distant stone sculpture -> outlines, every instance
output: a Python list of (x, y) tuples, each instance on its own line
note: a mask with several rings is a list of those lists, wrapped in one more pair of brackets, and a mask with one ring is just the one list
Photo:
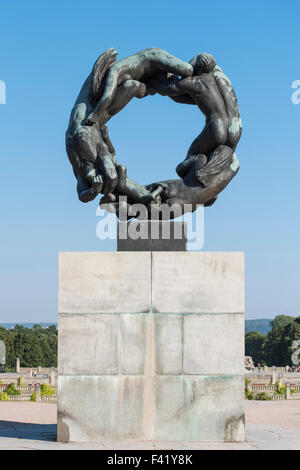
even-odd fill
[[(77, 191), (79, 199), (83, 202), (91, 201), (101, 192), (104, 196), (99, 203), (102, 207), (119, 215), (121, 201), (126, 195), (126, 208), (129, 218), (137, 214), (130, 207), (136, 203), (144, 204), (148, 213), (147, 218), (159, 218), (160, 206), (177, 207), (182, 214), (188, 211), (194, 211), (200, 203), (206, 206), (212, 205), (220, 193), (236, 174), (239, 168), (239, 163), (234, 153), (242, 132), (241, 122), (236, 95), (228, 78), (216, 63), (212, 55), (205, 53), (198, 54), (188, 63), (181, 60), (161, 49), (155, 48), (146, 49), (116, 62), (117, 52), (112, 48), (104, 52), (98, 59), (83, 86), (72, 110), (66, 137), (66, 150), (77, 181)], [(155, 182), (145, 186), (132, 181), (127, 175), (127, 168), (117, 162), (115, 150), (109, 138), (106, 123), (135, 97), (142, 98), (156, 93), (168, 96), (174, 101), (184, 104), (197, 105), (206, 117), (205, 127), (191, 145), (184, 160), (175, 168), (181, 179)]]
[(251, 371), (255, 368), (253, 360), (251, 356), (245, 356), (245, 368), (247, 371)]
[(4, 341), (0, 340), (0, 372), (4, 373), (5, 372), (6, 358), (6, 347)]

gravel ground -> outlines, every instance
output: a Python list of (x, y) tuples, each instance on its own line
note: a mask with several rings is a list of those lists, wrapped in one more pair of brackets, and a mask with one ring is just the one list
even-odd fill
[(279, 449), (286, 450), (300, 450), (300, 400), (290, 400), (292, 401), (268, 402), (246, 401), (246, 441), (242, 443), (208, 443), (166, 442), (124, 442), (76, 443), (63, 444), (56, 442), (56, 403), (8, 402), (0, 402), (0, 449), (29, 450), (55, 450), (59, 449), (66, 450), (84, 449), (111, 450), (125, 449), (138, 450), (144, 449), (191, 450), (195, 449), (206, 450), (275, 450)]
[(246, 401), (246, 424), (274, 425), (275, 426), (291, 430), (296, 430), (300, 431), (300, 400), (281, 400), (279, 401)]
[(40, 424), (56, 424), (57, 419), (56, 415), (57, 411), (57, 407), (56, 403), (23, 402), (19, 402), (0, 402), (0, 421), (7, 421), (27, 423)]

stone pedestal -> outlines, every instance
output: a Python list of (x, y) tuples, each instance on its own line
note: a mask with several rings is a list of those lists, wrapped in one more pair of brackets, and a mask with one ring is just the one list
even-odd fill
[(118, 225), (117, 248), (118, 251), (186, 251), (187, 243), (187, 222), (176, 222), (168, 220), (158, 221), (160, 220), (146, 220), (144, 221), (132, 220), (128, 222), (119, 222)]
[(169, 252), (98, 252), (94, 253), (61, 253), (59, 263), (58, 441), (134, 440), (195, 441), (244, 441), (244, 278), (242, 253)]

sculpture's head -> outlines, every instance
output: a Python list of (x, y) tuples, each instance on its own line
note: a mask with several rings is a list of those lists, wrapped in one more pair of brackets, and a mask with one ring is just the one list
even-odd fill
[(211, 54), (207, 53), (200, 53), (195, 56), (190, 62), (194, 69), (194, 75), (199, 75), (213, 71), (216, 65), (216, 61), (214, 57)]

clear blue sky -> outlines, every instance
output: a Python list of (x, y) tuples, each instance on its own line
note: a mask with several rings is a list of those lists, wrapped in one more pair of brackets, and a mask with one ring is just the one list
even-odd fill
[[(56, 321), (57, 299), (57, 251), (78, 251), (115, 250), (115, 242), (97, 240), (95, 233), (97, 201), (84, 206), (76, 197), (74, 177), (65, 152), (64, 137), (70, 111), (81, 86), (99, 53), (114, 45), (121, 58), (147, 47), (160, 47), (185, 60), (191, 59), (197, 52), (204, 51), (214, 54), (218, 63), (230, 77), (238, 96), (244, 131), (237, 152), (241, 165), (240, 173), (221, 195), (217, 203), (205, 211), (205, 251), (246, 251), (246, 318), (272, 317), (278, 313), (300, 315), (299, 282), (300, 261), (299, 248), (300, 105), (291, 104), (292, 82), (300, 79), (299, 40), (300, 0), (270, 0), (246, 2), (234, 1), (127, 1), (104, 2), (93, 0), (15, 1), (1, 5), (0, 28), (0, 79), (7, 83), (7, 104), (0, 105), (1, 199), (1, 299), (0, 322)], [(203, 126), (203, 119), (198, 110), (176, 104), (164, 97), (156, 96), (133, 102), (109, 123), (110, 134), (120, 162), (127, 164), (130, 176), (141, 183), (174, 177), (176, 164), (183, 159), (188, 147)]]

